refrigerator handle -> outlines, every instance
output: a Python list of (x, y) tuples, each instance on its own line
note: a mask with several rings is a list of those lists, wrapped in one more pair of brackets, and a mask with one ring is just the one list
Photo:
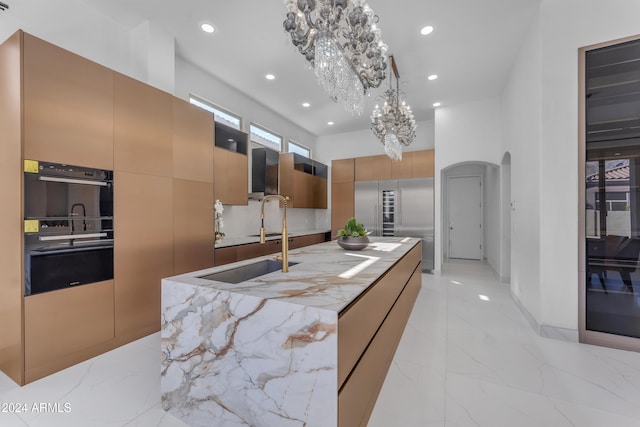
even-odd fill
[[(400, 187), (398, 187), (398, 196), (396, 200), (395, 201), (395, 206), (396, 216), (398, 219), (398, 226), (402, 226), (402, 214), (401, 210), (402, 202), (402, 191)], [(396, 234), (395, 231), (394, 234)]]

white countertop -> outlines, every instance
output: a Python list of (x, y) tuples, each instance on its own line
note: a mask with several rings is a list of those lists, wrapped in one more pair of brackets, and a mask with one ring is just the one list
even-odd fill
[(414, 238), (388, 237), (373, 237), (369, 246), (361, 251), (347, 251), (338, 246), (336, 240), (289, 251), (289, 261), (299, 263), (289, 267), (289, 273), (278, 271), (236, 284), (226, 283), (200, 278), (210, 274), (254, 263), (263, 259), (274, 259), (273, 255), (256, 258), (172, 277), (168, 281), (209, 288), (271, 300), (275, 300), (339, 312), (354, 300), (421, 240)]

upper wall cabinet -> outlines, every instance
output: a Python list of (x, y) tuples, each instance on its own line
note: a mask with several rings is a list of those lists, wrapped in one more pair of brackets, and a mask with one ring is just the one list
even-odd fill
[(355, 181), (398, 179), (433, 177), (434, 171), (434, 150), (421, 150), (423, 151), (404, 152), (402, 160), (397, 162), (392, 162), (388, 156), (384, 155), (370, 156), (355, 158)]
[(169, 94), (120, 74), (114, 72), (114, 129), (115, 133), (114, 144), (114, 170), (151, 175), (171, 177), (173, 164), (172, 153), (172, 125), (173, 97)]
[(216, 123), (215, 128), (214, 174), (215, 199), (219, 199), (223, 204), (232, 205), (248, 205), (248, 164), (247, 147), (248, 135), (241, 131)]
[(24, 42), (24, 157), (28, 159), (73, 164), (113, 170), (113, 110), (114, 72), (93, 62), (23, 32)]
[(287, 206), (295, 208), (308, 208), (327, 209), (327, 177), (328, 170), (327, 166), (295, 153), (284, 153), (280, 155), (279, 170), (279, 193), (290, 198)]
[(173, 98), (173, 177), (177, 178), (210, 183), (213, 182), (213, 146), (212, 141), (214, 133), (214, 124), (212, 114), (206, 111), (178, 98)]

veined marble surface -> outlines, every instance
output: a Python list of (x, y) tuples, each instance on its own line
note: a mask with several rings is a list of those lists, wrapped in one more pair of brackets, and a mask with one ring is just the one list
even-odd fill
[(300, 263), (290, 267), (289, 273), (275, 272), (238, 284), (230, 284), (199, 278), (204, 275), (252, 263), (264, 257), (177, 276), (162, 280), (162, 365), (161, 382), (162, 408), (191, 426), (318, 427), (336, 427), (338, 418), (337, 397), (337, 328), (339, 312), (372, 284), (417, 243), (420, 239), (394, 238), (377, 238), (366, 250), (354, 252), (345, 251), (334, 241), (290, 251), (289, 261)]
[(297, 262), (297, 265), (289, 266), (289, 273), (275, 272), (237, 284), (218, 282), (200, 278), (213, 273), (251, 264), (263, 259), (273, 259), (275, 255), (270, 255), (176, 276), (169, 280), (191, 285), (211, 288), (268, 299), (274, 299), (307, 306), (321, 308), (333, 311), (340, 311), (372, 284), (398, 260), (421, 240), (414, 238), (389, 237), (371, 237), (369, 247), (359, 251), (347, 251), (338, 246), (336, 240), (289, 251), (289, 262)]

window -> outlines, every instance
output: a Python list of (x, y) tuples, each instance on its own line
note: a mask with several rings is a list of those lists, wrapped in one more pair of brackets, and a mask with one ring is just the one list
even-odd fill
[(241, 130), (242, 121), (241, 117), (223, 109), (210, 102), (200, 98), (190, 95), (190, 103), (206, 110), (214, 114), (214, 120), (235, 129)]
[(267, 147), (278, 151), (282, 151), (282, 137), (262, 127), (252, 123), (250, 126), (250, 137), (251, 141), (262, 145)]
[(289, 140), (288, 145), (288, 149), (287, 151), (291, 153), (295, 153), (299, 154), (308, 158), (311, 158), (311, 150), (308, 148), (292, 140)]

